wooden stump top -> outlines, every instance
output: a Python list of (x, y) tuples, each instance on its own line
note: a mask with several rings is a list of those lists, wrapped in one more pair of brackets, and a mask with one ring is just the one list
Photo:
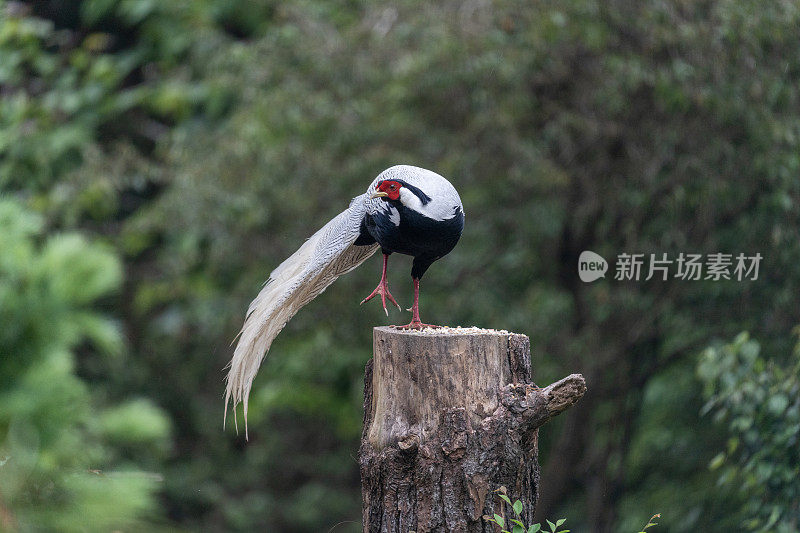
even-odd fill
[(492, 414), (499, 406), (499, 391), (505, 385), (530, 378), (529, 343), (527, 336), (511, 333), (507, 331), (475, 328), (442, 328), (411, 331), (387, 327), (375, 327), (373, 336), (372, 409), (370, 427), (366, 433), (368, 442), (377, 449), (410, 439), (419, 441), (436, 432), (442, 410), (452, 408), (464, 408), (472, 426), (477, 427), (482, 419)]

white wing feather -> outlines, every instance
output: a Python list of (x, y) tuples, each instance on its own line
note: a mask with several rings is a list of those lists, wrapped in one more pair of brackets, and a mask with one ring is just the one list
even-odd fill
[(377, 250), (378, 245), (358, 246), (352, 245), (359, 236), (361, 221), (366, 211), (368, 193), (353, 199), (349, 208), (334, 218), (307, 240), (300, 249), (278, 266), (271, 274), (264, 287), (250, 305), (229, 367), (225, 394), (226, 418), (228, 402), (232, 399), (235, 417), (237, 404), (242, 401), (247, 433), (248, 398), (254, 378), (272, 342), (288, 321), (305, 305), (322, 292), (340, 276), (357, 267)]

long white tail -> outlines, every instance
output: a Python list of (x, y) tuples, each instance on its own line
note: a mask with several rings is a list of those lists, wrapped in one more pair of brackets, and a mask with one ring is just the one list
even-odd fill
[(254, 378), (272, 342), (288, 321), (305, 305), (322, 292), (341, 275), (355, 268), (375, 252), (379, 245), (358, 246), (352, 245), (359, 235), (361, 221), (365, 214), (367, 194), (354, 198), (349, 208), (334, 218), (305, 242), (300, 249), (278, 266), (271, 274), (264, 287), (250, 305), (229, 367), (225, 397), (225, 420), (227, 415), (228, 402), (232, 399), (236, 427), (236, 407), (239, 402), (243, 403), (246, 434), (247, 428), (248, 398)]

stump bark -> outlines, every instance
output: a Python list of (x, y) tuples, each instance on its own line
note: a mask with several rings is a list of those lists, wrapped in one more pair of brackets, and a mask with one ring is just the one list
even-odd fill
[(374, 352), (365, 370), (364, 421), (359, 457), (362, 485), (363, 531), (371, 533), (448, 532), (495, 532), (497, 527), (483, 519), (484, 515), (505, 514), (494, 490), (506, 486), (510, 497), (524, 501), (523, 520), (532, 523), (539, 490), (538, 427), (579, 400), (586, 389), (583, 377), (575, 373), (541, 390), (531, 382), (530, 346), (528, 336), (492, 330), (446, 328), (441, 330), (419, 332), (382, 327), (374, 328)]

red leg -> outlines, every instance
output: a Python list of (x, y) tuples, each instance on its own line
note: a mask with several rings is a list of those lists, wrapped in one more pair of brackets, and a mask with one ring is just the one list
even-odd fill
[(388, 290), (387, 276), (388, 254), (383, 254), (383, 261), (382, 276), (378, 285), (373, 292), (360, 303), (362, 304), (370, 300), (377, 295), (380, 295), (383, 307), (386, 314), (388, 317), (388, 311), (386, 307), (386, 297), (400, 310), (402, 310), (400, 306)]
[(435, 328), (439, 328), (442, 326), (422, 323), (419, 316), (419, 279), (413, 279), (414, 287), (414, 301), (411, 309), (412, 313), (412, 320), (409, 324), (402, 326), (392, 326), (399, 329), (412, 329)]

